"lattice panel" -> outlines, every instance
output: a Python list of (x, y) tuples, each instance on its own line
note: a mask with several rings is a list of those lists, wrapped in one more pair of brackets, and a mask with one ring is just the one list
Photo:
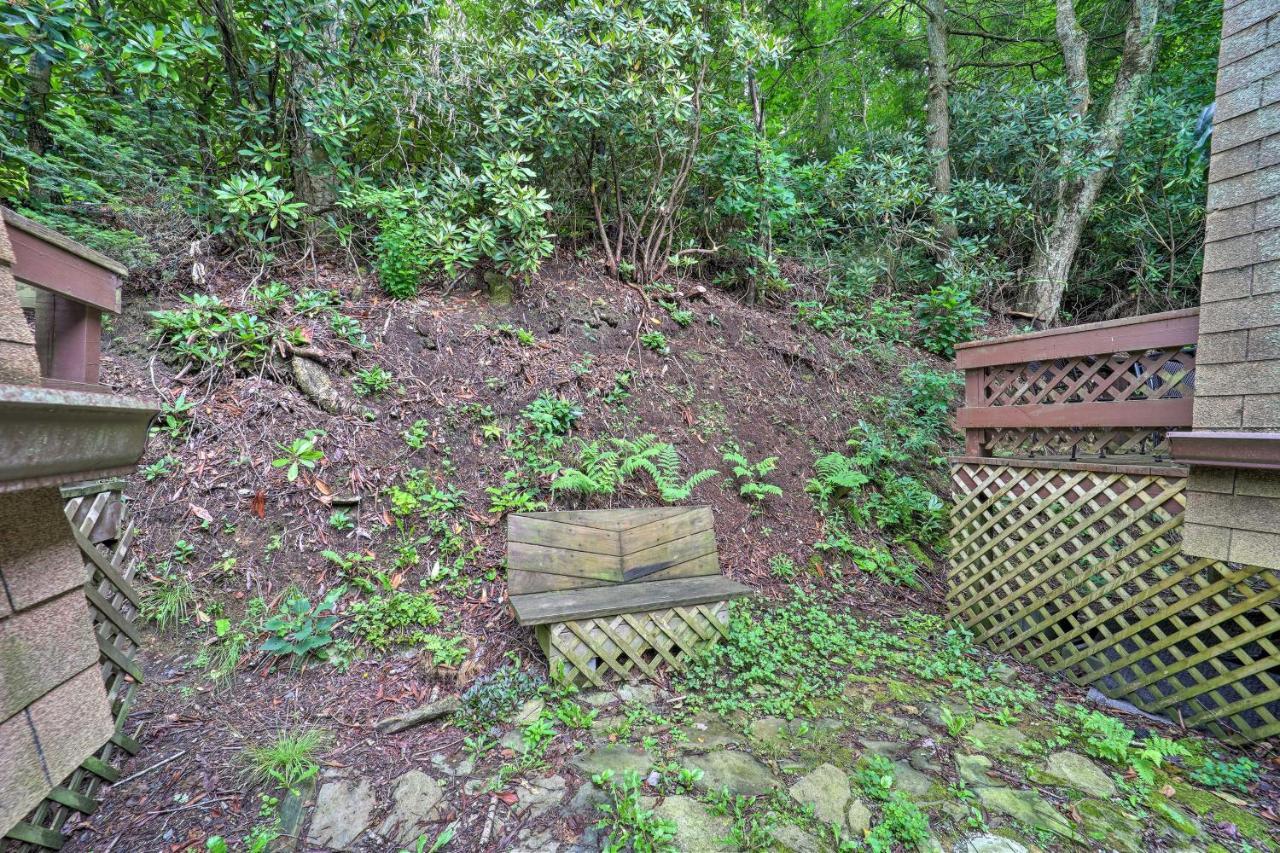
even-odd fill
[(1082, 428), (1078, 429), (989, 429), (985, 431), (984, 444), (989, 455), (1028, 458), (1039, 456), (1057, 456), (1083, 458), (1134, 455), (1149, 455), (1167, 457), (1170, 449), (1163, 429), (1136, 429)]
[(547, 657), (552, 676), (564, 682), (603, 687), (609, 682), (646, 676), (654, 679), (663, 663), (683, 670), (682, 658), (728, 635), (729, 602), (720, 601), (705, 604), (535, 626), (537, 637)]
[(117, 480), (97, 485), (64, 489), (66, 515), (86, 563), (86, 595), (100, 652), (100, 666), (115, 722), (115, 735), (93, 756), (89, 758), (31, 812), (29, 816), (0, 841), (0, 851), (30, 851), (61, 848), (63, 841), (62, 830), (76, 814), (89, 814), (97, 808), (96, 796), (102, 786), (119, 778), (115, 765), (140, 749), (136, 736), (126, 733), (128, 715), (137, 683), (142, 681), (142, 671), (135, 660), (142, 640), (135, 624), (140, 597), (131, 584), (137, 567), (129, 552), (136, 530), (120, 490), (124, 485)]
[(983, 370), (981, 399), (989, 406), (1001, 406), (1095, 402), (1141, 401), (1190, 397), (1194, 389), (1195, 358), (1194, 347), (1175, 346), (1162, 349), (1101, 354), (988, 367)]
[(949, 614), (970, 628), (981, 643), (1145, 709), (1207, 730), (1230, 741), (1257, 740), (1280, 732), (1280, 571), (1189, 557), (1181, 552), (1185, 477), (976, 464), (956, 464), (952, 470), (955, 487), (948, 592)]

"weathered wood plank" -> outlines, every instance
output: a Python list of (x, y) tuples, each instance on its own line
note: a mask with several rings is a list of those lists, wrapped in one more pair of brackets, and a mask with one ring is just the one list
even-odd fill
[(707, 529), (681, 538), (663, 542), (655, 546), (622, 556), (622, 572), (624, 581), (633, 581), (670, 567), (716, 552), (716, 544), (713, 530)]
[(685, 537), (704, 530), (712, 530), (714, 521), (711, 508), (706, 506), (688, 508), (680, 514), (646, 523), (622, 532), (620, 536), (622, 554), (626, 555), (647, 549), (668, 541)]
[(510, 595), (519, 595), (611, 585), (615, 582), (597, 578), (584, 578), (540, 572), (533, 572), (509, 568), (507, 574), (508, 591)]
[[(570, 576), (508, 569), (508, 591), (511, 596), (616, 585), (616, 582), (595, 578), (578, 578)], [(718, 556), (714, 551), (687, 561), (654, 572), (636, 581), (640, 583), (708, 575), (717, 575), (720, 571)]]
[(11, 839), (32, 844), (52, 850), (60, 850), (65, 842), (61, 833), (31, 824), (24, 821), (17, 824), (10, 829), (5, 837)]
[(672, 517), (687, 511), (688, 507), (655, 507), (653, 508), (631, 508), (600, 510), (552, 511), (521, 513), (521, 517), (549, 520), (594, 527), (605, 530), (616, 531), (626, 530), (639, 525)]
[(512, 516), (508, 525), (508, 541), (608, 555), (620, 554), (620, 532), (557, 520)]
[(57, 786), (52, 789), (48, 795), (49, 799), (87, 815), (96, 811), (98, 804), (95, 800), (62, 786)]
[(750, 588), (721, 576), (716, 575), (634, 584), (621, 584), (603, 587), (515, 596), (510, 599), (520, 624), (532, 625), (637, 612), (725, 600), (752, 594)]
[(576, 551), (571, 551), (519, 542), (508, 542), (508, 566), (517, 570), (565, 575), (584, 578), (596, 578), (619, 582), (622, 578), (621, 557)]

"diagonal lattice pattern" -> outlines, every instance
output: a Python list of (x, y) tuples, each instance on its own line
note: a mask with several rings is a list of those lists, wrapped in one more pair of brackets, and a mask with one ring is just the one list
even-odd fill
[(1033, 467), (991, 463), (953, 464), (954, 499), (948, 595), (949, 614), (970, 628), (980, 642), (1142, 708), (1204, 728), (1230, 741), (1257, 740), (1280, 732), (1280, 571), (1189, 557), (1181, 552), (1185, 477), (1114, 470), (1069, 470), (1046, 463)]
[(120, 775), (115, 765), (139, 751), (139, 743), (126, 732), (127, 719), (137, 683), (142, 680), (142, 672), (136, 661), (142, 637), (135, 623), (140, 599), (132, 583), (137, 567), (129, 552), (136, 531), (121, 491), (123, 483), (118, 480), (89, 486), (64, 489), (65, 512), (86, 564), (85, 592), (100, 653), (99, 662), (116, 727), (115, 735), (50, 793), (6, 838), (0, 839), (0, 851), (7, 853), (61, 848), (64, 839), (61, 830), (73, 815), (90, 813), (97, 808), (96, 796), (103, 785), (115, 781)]
[(561, 682), (602, 687), (609, 682), (642, 677), (657, 678), (657, 669), (665, 663), (682, 670), (682, 657), (715, 642), (727, 634), (729, 618), (728, 601), (719, 601), (706, 604), (568, 621), (536, 626), (537, 637), (548, 659), (550, 673)]
[(1084, 428), (1076, 429), (1037, 428), (1033, 429), (987, 429), (985, 438), (986, 454), (997, 457), (1014, 457), (1057, 456), (1075, 458), (1107, 457), (1133, 454), (1167, 457), (1169, 446), (1163, 429)]
[(1193, 346), (1175, 346), (1162, 349), (1099, 354), (987, 367), (982, 371), (980, 399), (988, 406), (1042, 405), (1093, 402), (1133, 402), (1190, 397), (1194, 390), (1195, 356)]

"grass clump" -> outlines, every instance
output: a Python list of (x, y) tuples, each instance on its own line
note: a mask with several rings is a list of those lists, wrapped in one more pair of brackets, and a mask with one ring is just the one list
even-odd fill
[(248, 780), (256, 785), (273, 783), (287, 790), (297, 789), (300, 785), (317, 774), (319, 770), (318, 756), (330, 743), (330, 734), (318, 729), (305, 729), (297, 731), (282, 730), (270, 744), (247, 749), (245, 753)]

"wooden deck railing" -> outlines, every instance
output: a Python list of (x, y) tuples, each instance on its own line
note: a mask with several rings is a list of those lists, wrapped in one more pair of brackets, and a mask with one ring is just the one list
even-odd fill
[(966, 432), (966, 458), (1001, 456), (1029, 458), (1046, 457), (1078, 458), (1135, 455), (1163, 457), (1169, 452), (1165, 432), (1191, 426), (1199, 309), (1182, 310), (957, 345), (956, 367), (965, 371), (965, 401), (956, 418), (956, 426)]

